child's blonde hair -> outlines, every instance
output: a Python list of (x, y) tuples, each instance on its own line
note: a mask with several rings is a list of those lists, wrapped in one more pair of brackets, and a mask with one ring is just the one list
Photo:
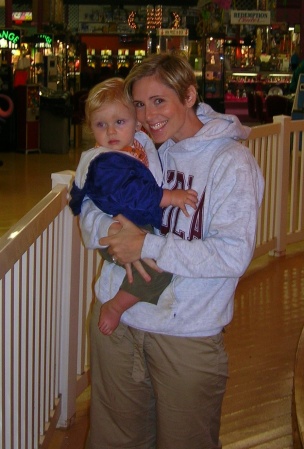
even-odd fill
[(128, 96), (124, 88), (124, 79), (116, 77), (118, 78), (110, 78), (94, 86), (90, 91), (87, 99), (85, 105), (85, 117), (86, 125), (91, 129), (91, 117), (93, 112), (97, 110), (102, 106), (111, 103), (118, 102), (124, 104), (128, 108), (135, 114), (135, 109), (132, 100)]

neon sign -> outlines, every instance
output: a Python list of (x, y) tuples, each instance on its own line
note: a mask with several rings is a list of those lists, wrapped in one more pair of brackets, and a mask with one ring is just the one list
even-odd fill
[(53, 37), (52, 35), (44, 34), (38, 34), (36, 35), (35, 36), (36, 40), (36, 44), (35, 47), (38, 48), (51, 48), (53, 43)]
[(0, 29), (0, 48), (5, 49), (16, 49), (20, 47), (20, 31), (14, 30), (4, 29)]

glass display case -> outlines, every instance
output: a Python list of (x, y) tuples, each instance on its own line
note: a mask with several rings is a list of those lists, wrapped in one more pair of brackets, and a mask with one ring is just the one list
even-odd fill
[(225, 36), (221, 34), (210, 35), (205, 36), (203, 39), (203, 51), (202, 84), (202, 91), (203, 101), (210, 105), (212, 108), (218, 112), (225, 112), (224, 101), (224, 48)]
[(265, 97), (271, 89), (272, 93), (275, 89), (279, 89), (277, 93), (287, 95), (289, 92), (289, 88), (292, 76), (292, 73), (287, 73), (280, 72), (276, 73), (264, 72), (234, 71), (226, 71), (226, 94), (227, 94), (234, 99), (245, 97), (246, 98), (248, 92), (260, 91)]
[(238, 41), (234, 39), (226, 39), (224, 47), (224, 52), (226, 68), (245, 68), (251, 70), (256, 67), (255, 50), (255, 45), (246, 45), (243, 39)]
[(189, 30), (180, 28), (174, 29), (176, 28), (169, 29), (157, 28), (156, 33), (158, 40), (157, 49), (157, 53), (170, 52), (180, 52), (184, 53), (188, 58), (188, 42)]

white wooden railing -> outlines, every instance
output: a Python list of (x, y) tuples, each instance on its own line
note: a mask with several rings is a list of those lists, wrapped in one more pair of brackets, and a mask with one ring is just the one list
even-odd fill
[(276, 256), (284, 254), (288, 244), (304, 240), (304, 121), (294, 121), (288, 116), (277, 116), (273, 118), (274, 123), (253, 127), (248, 141), (244, 142), (250, 149), (261, 167), (265, 180), (265, 193), (259, 216), (255, 257), (269, 253)]
[(73, 173), (52, 174), (54, 189), (0, 239), (0, 317), (2, 328), (0, 335), (1, 358), (0, 363), (0, 447), (7, 449), (27, 449), (46, 448), (55, 426), (68, 427), (73, 421), (76, 409), (76, 398), (89, 383), (87, 324), (90, 306), (94, 297), (92, 285), (100, 263), (98, 252), (85, 250), (81, 242), (76, 220), (72, 216), (67, 205), (68, 189)]
[[(73, 175), (72, 171), (52, 175), (53, 190), (0, 239), (0, 318), (1, 322), (0, 343), (1, 352), (0, 365), (0, 446), (6, 449), (46, 449), (55, 426), (66, 427), (72, 424), (76, 409), (76, 398), (89, 383), (88, 323), (91, 305), (94, 299), (93, 287), (101, 262), (98, 252), (84, 249), (77, 224), (67, 205), (68, 191)], [(266, 181), (265, 194), (259, 218), (255, 257), (269, 253), (276, 256), (284, 254), (287, 245), (304, 239), (304, 157), (302, 133), (304, 129), (304, 121), (291, 121), (289, 117), (279, 116), (274, 119), (275, 123), (254, 127), (249, 139), (245, 143), (253, 153), (262, 169)]]

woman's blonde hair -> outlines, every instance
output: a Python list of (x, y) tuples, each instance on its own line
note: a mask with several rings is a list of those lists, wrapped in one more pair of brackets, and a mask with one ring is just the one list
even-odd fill
[[(154, 76), (162, 83), (175, 91), (180, 101), (184, 104), (188, 94), (188, 90), (190, 86), (194, 86), (197, 91), (197, 81), (193, 70), (186, 57), (179, 54), (170, 54), (164, 53), (162, 54), (154, 54), (143, 60), (141, 64), (134, 66), (125, 80), (125, 88), (130, 99), (132, 98), (132, 90), (135, 82), (145, 77)], [(198, 102), (198, 95), (194, 107), (196, 109)]]
[(92, 113), (97, 110), (102, 106), (114, 102), (118, 102), (123, 104), (135, 113), (133, 102), (128, 96), (124, 88), (124, 79), (116, 77), (118, 78), (110, 78), (94, 86), (90, 91), (87, 99), (85, 105), (85, 118), (86, 124), (90, 129), (91, 125), (91, 121)]

